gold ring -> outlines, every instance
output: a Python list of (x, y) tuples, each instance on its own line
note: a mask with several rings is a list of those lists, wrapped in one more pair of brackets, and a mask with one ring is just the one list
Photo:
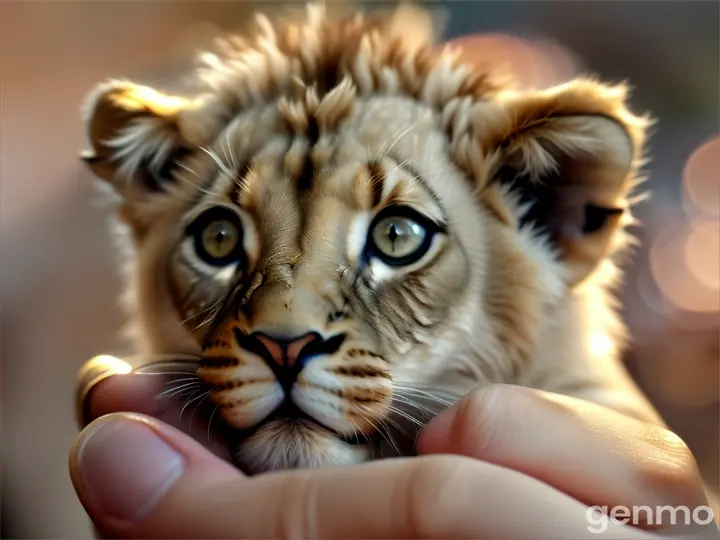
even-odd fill
[(83, 365), (78, 372), (76, 383), (76, 420), (80, 429), (82, 429), (89, 423), (90, 417), (89, 402), (88, 397), (97, 384), (109, 377), (118, 374), (126, 374), (132, 372), (132, 366), (126, 362), (118, 358), (107, 355), (101, 355), (92, 358)]

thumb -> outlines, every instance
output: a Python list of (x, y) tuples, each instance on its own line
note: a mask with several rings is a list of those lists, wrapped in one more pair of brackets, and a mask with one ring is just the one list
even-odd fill
[(186, 434), (149, 416), (131, 413), (114, 413), (100, 417), (87, 426), (76, 440), (70, 454), (70, 476), (80, 499), (99, 532), (121, 538), (134, 537), (139, 523), (147, 534), (159, 537), (178, 536), (170, 530), (164, 530), (168, 525), (149, 519), (180, 486), (191, 484), (193, 490), (203, 490), (208, 486), (233, 479), (244, 479), (242, 473), (226, 461), (219, 458)]
[[(349, 536), (372, 538), (406, 537), (405, 522), (397, 520), (396, 511), (406, 516), (414, 498), (409, 491), (401, 490), (400, 497), (396, 496), (398, 482), (402, 488), (419, 469), (413, 459), (400, 468), (381, 463), (369, 472), (358, 469), (283, 472), (249, 478), (181, 431), (152, 417), (131, 413), (113, 413), (99, 418), (82, 431), (71, 451), (70, 460), (71, 478), (80, 499), (100, 534), (113, 538), (244, 538), (329, 537)], [(394, 504), (389, 504), (378, 493), (391, 495)]]
[[(417, 498), (403, 486), (417, 484), (410, 479), (419, 471), (428, 469), (415, 460), (380, 463), (370, 468), (287, 472), (248, 477), (183, 432), (152, 417), (133, 413), (113, 413), (99, 418), (82, 431), (70, 453), (70, 474), (80, 499), (100, 534), (112, 538), (265, 538), (331, 537), (384, 538), (407, 537), (406, 520), (398, 520), (396, 515), (406, 516)], [(461, 529), (469, 526), (459, 519)]]
[[(81, 501), (101, 534), (114, 538), (468, 538), (565, 539), (594, 538), (598, 535), (589, 531), (585, 506), (541, 483), (515, 472), (459, 456), (436, 456), (387, 460), (350, 468), (274, 473), (248, 478), (184, 433), (149, 417), (118, 413), (101, 417), (83, 430), (70, 455), (71, 476)], [(606, 531), (614, 538), (646, 538), (641, 533), (610, 524)]]

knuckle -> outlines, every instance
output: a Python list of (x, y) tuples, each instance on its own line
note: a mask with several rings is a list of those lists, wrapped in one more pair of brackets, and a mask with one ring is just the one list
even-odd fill
[(701, 489), (702, 484), (697, 464), (691, 451), (682, 438), (673, 432), (657, 426), (651, 426), (645, 438), (645, 448), (644, 457), (639, 464), (638, 471), (640, 481), (650, 492), (661, 493), (675, 500), (684, 501), (696, 498)]
[(462, 515), (456, 510), (464, 505), (459, 495), (468, 495), (470, 487), (477, 478), (472, 469), (467, 466), (469, 459), (457, 456), (430, 456), (420, 458), (406, 485), (408, 505), (407, 512), (407, 529), (412, 538), (435, 538), (448, 537), (463, 527)]

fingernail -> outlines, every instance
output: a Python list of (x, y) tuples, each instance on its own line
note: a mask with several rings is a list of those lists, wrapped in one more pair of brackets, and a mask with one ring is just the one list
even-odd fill
[(450, 445), (456, 445), (463, 436), (462, 429), (468, 425), (467, 414), (472, 402), (476, 406), (482, 402), (482, 408), (485, 413), (493, 407), (499, 391), (498, 387), (494, 385), (489, 385), (478, 389), (464, 396), (450, 407), (431, 420), (421, 434), (421, 438), (418, 442), (418, 449), (422, 452), (442, 452)]
[(441, 412), (428, 423), (421, 433), (421, 437), (419, 441), (420, 445), (420, 449), (424, 450), (428, 446), (434, 448), (438, 446), (442, 446), (447, 443), (454, 429), (455, 420), (457, 415), (457, 404), (456, 404)]
[(460, 400), (434, 417), (430, 421), (421, 431), (417, 440), (416, 451), (420, 454), (444, 452), (454, 432), (457, 415), (457, 409), (464, 402)]
[(102, 418), (89, 426), (79, 442), (77, 457), (78, 472), (86, 495), (105, 512), (123, 520), (135, 522), (149, 515), (157, 504), (180, 477), (183, 470), (183, 458), (170, 446), (145, 422), (125, 415), (112, 415)]

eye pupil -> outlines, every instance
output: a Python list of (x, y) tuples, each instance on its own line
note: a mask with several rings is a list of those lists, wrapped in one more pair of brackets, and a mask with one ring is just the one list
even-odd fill
[(219, 208), (214, 208), (207, 211), (194, 221), (187, 232), (194, 237), (194, 246), (196, 255), (206, 263), (215, 266), (223, 266), (240, 261), (243, 255), (242, 248), (243, 240), (241, 224), (239, 218), (232, 211)]
[(233, 225), (228, 222), (220, 221), (210, 225), (207, 230), (206, 250), (214, 256), (221, 257), (228, 255), (234, 248), (234, 243), (235, 229)]
[(398, 265), (409, 264), (423, 256), (429, 247), (432, 236), (419, 220), (407, 215), (399, 214), (378, 219), (373, 227), (370, 235), (374, 254), (387, 264)]
[(390, 240), (394, 247), (395, 242), (399, 235), (399, 234), (395, 225), (396, 224), (391, 224), (390, 229), (388, 233), (388, 236)]

